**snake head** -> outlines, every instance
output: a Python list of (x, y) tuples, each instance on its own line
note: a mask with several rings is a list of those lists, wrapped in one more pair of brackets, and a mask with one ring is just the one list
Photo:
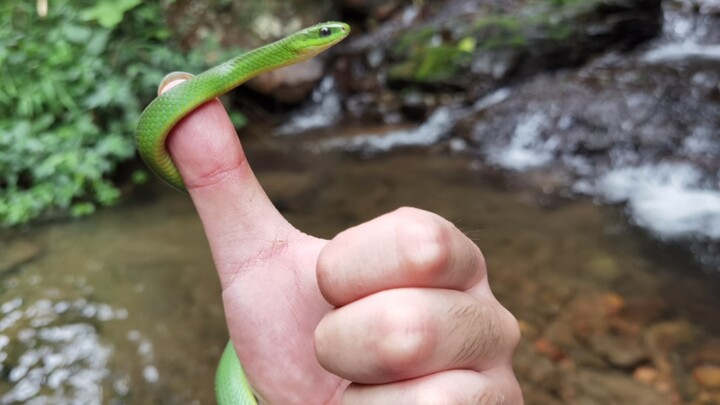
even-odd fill
[(350, 25), (340, 22), (325, 22), (304, 29), (288, 37), (288, 46), (306, 59), (316, 55), (339, 42), (349, 35), (350, 31)]

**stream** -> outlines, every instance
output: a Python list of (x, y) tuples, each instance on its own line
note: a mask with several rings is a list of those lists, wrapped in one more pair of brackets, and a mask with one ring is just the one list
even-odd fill
[[(624, 58), (608, 54), (577, 70), (533, 78), (492, 92), (468, 105), (453, 102), (436, 109), (421, 122), (406, 122), (393, 114), (377, 125), (344, 122), (337, 82), (327, 76), (317, 88), (312, 101), (281, 126), (253, 125), (240, 133), (249, 161), (275, 205), (294, 226), (309, 234), (329, 238), (342, 230), (404, 205), (433, 211), (452, 221), (480, 246), (487, 260), (494, 295), (518, 318), (523, 335), (514, 366), (528, 404), (547, 405), (573, 404), (720, 404), (720, 282), (717, 272), (717, 240), (720, 236), (720, 185), (713, 170), (717, 154), (718, 106), (710, 104), (719, 82), (720, 35), (709, 23), (674, 6), (666, 6), (664, 34)], [(120, 205), (80, 220), (50, 222), (15, 231), (0, 231), (0, 404), (191, 404), (214, 403), (213, 382), (215, 367), (227, 339), (219, 286), (202, 228), (190, 200), (154, 180), (129, 194)], [(644, 156), (619, 153), (597, 164), (595, 155), (567, 155), (562, 139), (548, 135), (572, 130), (575, 120), (563, 119), (547, 90), (566, 78), (580, 95), (591, 80), (608, 80), (653, 70), (663, 82), (667, 64), (680, 60), (689, 65), (681, 72), (689, 108), (709, 120), (689, 123), (680, 159), (646, 160)], [(602, 122), (613, 121), (619, 138), (629, 126), (662, 129), (668, 122), (622, 120), (622, 109), (596, 111)], [(647, 104), (645, 89), (628, 98), (639, 111)], [(619, 79), (598, 97), (600, 103), (626, 84)], [(508, 137), (487, 138), (486, 133), (502, 133), (507, 128)], [(546, 167), (563, 166), (562, 176)]]
[[(44, 225), (6, 239), (5, 243), (37, 246), (36, 255), (0, 275), (0, 355), (2, 372), (0, 403), (213, 403), (213, 371), (226, 339), (218, 284), (201, 227), (189, 199), (153, 181), (138, 195), (115, 209), (104, 210), (91, 219)], [(252, 165), (275, 204), (295, 226), (311, 234), (329, 238), (342, 229), (406, 204), (432, 210), (454, 222), (482, 247), (488, 262), (492, 286), (497, 296), (520, 320), (527, 340), (558, 323), (574, 302), (618, 300), (639, 317), (657, 323), (680, 323), (697, 332), (693, 342), (720, 338), (720, 329), (713, 318), (720, 303), (718, 288), (679, 247), (664, 245), (629, 224), (618, 210), (596, 205), (589, 199), (549, 201), (539, 194), (518, 189), (503, 174), (483, 169), (477, 160), (464, 155), (419, 151), (399, 151), (368, 160), (343, 153), (325, 152), (320, 160), (312, 153), (298, 153), (285, 141), (271, 141), (250, 135), (244, 139)], [(528, 398), (545, 389), (534, 385), (532, 374), (542, 368), (543, 356), (533, 352), (530, 339), (521, 345), (516, 366)]]

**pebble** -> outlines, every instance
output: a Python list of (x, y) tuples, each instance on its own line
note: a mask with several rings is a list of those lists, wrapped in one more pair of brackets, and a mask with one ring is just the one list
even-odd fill
[(539, 353), (544, 355), (552, 361), (557, 362), (562, 360), (567, 357), (566, 353), (560, 348), (554, 344), (549, 340), (545, 338), (541, 337), (535, 341), (535, 350)]
[(712, 389), (720, 389), (720, 366), (716, 365), (702, 365), (694, 368), (693, 372), (693, 376), (699, 385), (705, 388)]
[(675, 321), (669, 321), (657, 323), (650, 326), (645, 332), (645, 342), (652, 352), (659, 352), (666, 353), (671, 351), (678, 346), (692, 342), (695, 336), (695, 331), (692, 325), (686, 320), (679, 320)]
[(641, 382), (648, 385), (653, 385), (657, 381), (659, 373), (658, 370), (653, 367), (647, 366), (642, 366), (635, 369), (633, 373), (633, 378), (637, 381)]

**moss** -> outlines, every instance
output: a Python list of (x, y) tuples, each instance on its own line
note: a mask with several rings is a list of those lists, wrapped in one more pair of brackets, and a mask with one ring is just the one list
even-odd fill
[(474, 30), (480, 30), (490, 28), (497, 28), (505, 31), (516, 32), (520, 30), (523, 26), (521, 17), (510, 15), (495, 15), (486, 17), (476, 20), (473, 26)]
[(437, 30), (433, 27), (428, 26), (405, 32), (398, 40), (393, 48), (393, 53), (400, 55), (409, 53), (413, 47), (418, 46), (428, 45), (433, 37), (437, 34)]
[(463, 68), (469, 64), (471, 59), (471, 53), (463, 50), (456, 46), (441, 45), (439, 46), (424, 48), (423, 52), (417, 53), (410, 59), (391, 68), (390, 73), (390, 78), (396, 80), (405, 80), (423, 83), (452, 82)]
[(516, 14), (508, 14), (486, 15), (459, 26), (456, 20), (453, 27), (437, 26), (426, 26), (407, 31), (398, 38), (391, 50), (391, 56), (396, 62), (390, 71), (390, 78), (402, 80), (442, 84), (449, 81), (453, 82), (462, 72), (462, 68), (469, 66), (474, 53), (492, 50), (513, 48), (522, 52), (530, 52), (532, 47), (540, 41), (564, 42), (574, 37), (581, 27), (585, 14), (592, 13), (601, 0), (537, 0), (529, 3)]
[(563, 40), (571, 37), (575, 31), (571, 25), (567, 23), (563, 22), (552, 24), (546, 27), (547, 37), (554, 40)]
[(476, 21), (473, 25), (470, 34), (477, 38), (478, 47), (483, 50), (494, 49), (508, 47), (521, 47), (527, 44), (526, 36), (522, 19), (516, 16), (500, 15), (482, 18)]

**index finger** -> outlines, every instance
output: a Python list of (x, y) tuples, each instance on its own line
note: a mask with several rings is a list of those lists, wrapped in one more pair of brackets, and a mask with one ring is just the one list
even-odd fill
[(426, 211), (410, 208), (402, 208), (340, 233), (327, 244), (319, 255), (317, 265), (317, 277), (320, 290), (327, 301), (336, 306), (341, 306), (382, 290), (411, 287), (443, 288), (461, 290), (469, 289), (484, 279), (486, 272), (485, 261), (478, 247), (450, 222), (439, 216)]

